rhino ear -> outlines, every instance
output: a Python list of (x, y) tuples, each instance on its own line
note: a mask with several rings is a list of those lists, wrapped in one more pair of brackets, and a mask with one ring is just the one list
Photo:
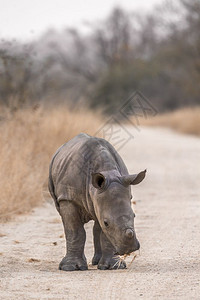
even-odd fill
[(121, 177), (122, 184), (127, 185), (134, 185), (138, 184), (144, 179), (146, 174), (146, 170), (142, 171), (140, 173), (132, 175), (126, 175)]
[(92, 183), (95, 188), (99, 189), (103, 189), (105, 187), (106, 179), (103, 174), (99, 173), (93, 173), (92, 176)]

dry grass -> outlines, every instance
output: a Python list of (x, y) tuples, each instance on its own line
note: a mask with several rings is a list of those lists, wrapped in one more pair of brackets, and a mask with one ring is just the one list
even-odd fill
[(66, 107), (59, 107), (47, 110), (40, 108), (36, 110), (26, 109), (19, 111), (12, 115), (7, 111), (1, 109), (0, 114), (1, 118), (0, 125), (0, 213), (0, 221), (8, 220), (13, 214), (25, 212), (42, 202), (42, 186), (48, 175), (48, 168), (51, 157), (57, 148), (62, 144), (67, 141), (80, 132), (84, 132), (93, 135), (100, 125), (100, 119), (91, 112), (82, 110), (74, 112), (69, 111)]
[[(43, 201), (42, 190), (43, 185), (48, 175), (48, 168), (51, 157), (57, 148), (77, 134), (83, 132), (93, 135), (101, 124), (101, 119), (100, 115), (94, 115), (94, 113), (86, 110), (72, 111), (65, 107), (59, 107), (46, 110), (43, 107), (36, 110), (32, 109), (25, 109), (12, 114), (0, 108), (0, 205), (0, 221), (9, 220), (11, 216), (17, 213), (22, 213), (26, 212)], [(194, 108), (186, 108), (154, 117), (146, 120), (142, 122), (143, 125), (160, 126), (170, 127), (181, 132), (191, 134), (200, 135), (200, 107)]]
[(194, 107), (192, 108), (184, 108), (171, 112), (159, 115), (153, 118), (149, 118), (146, 120), (142, 120), (141, 124), (144, 125), (169, 127), (183, 133), (191, 134), (200, 136), (200, 107)]

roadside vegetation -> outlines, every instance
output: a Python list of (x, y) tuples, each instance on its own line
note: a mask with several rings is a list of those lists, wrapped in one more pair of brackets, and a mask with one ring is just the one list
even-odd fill
[(1, 107), (0, 120), (0, 212), (0, 220), (3, 221), (10, 219), (11, 215), (27, 212), (35, 206), (42, 203), (42, 187), (47, 178), (50, 159), (57, 148), (77, 134), (81, 132), (85, 132), (89, 134), (94, 134), (100, 124), (100, 117), (96, 116), (91, 112), (83, 109), (76, 110), (71, 110), (63, 106), (59, 106), (56, 108), (39, 108), (35, 109), (29, 108), (19, 110), (13, 113)]
[(187, 107), (170, 112), (162, 114), (159, 114), (154, 117), (149, 118), (146, 120), (143, 119), (141, 122), (143, 125), (156, 126), (168, 127), (182, 133), (190, 134), (200, 136), (200, 107), (198, 106), (191, 108), (192, 107)]
[(87, 25), (89, 30), (85, 34), (78, 28), (66, 28), (60, 31), (53, 29), (48, 30), (41, 36), (29, 43), (24, 44), (17, 41), (8, 41), (0, 39), (0, 103), (11, 106), (13, 110), (28, 103), (52, 103), (56, 105), (58, 101), (73, 105), (84, 101), (89, 106), (94, 109), (99, 108), (108, 115), (117, 112), (119, 107), (123, 105), (124, 101), (135, 91), (141, 91), (144, 96), (149, 99), (154, 107), (160, 112), (171, 111), (182, 107), (200, 105), (200, 41), (199, 37), (200, 27), (200, 0), (179, 0), (177, 1), (162, 1), (150, 11), (132, 11), (119, 7), (114, 8), (106, 18)]

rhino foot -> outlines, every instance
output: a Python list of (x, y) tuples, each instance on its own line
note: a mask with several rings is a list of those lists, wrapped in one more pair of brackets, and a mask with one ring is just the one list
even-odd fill
[(98, 269), (103, 270), (105, 270), (110, 269), (108, 270), (117, 269), (126, 269), (126, 264), (124, 260), (122, 260), (118, 257), (104, 258), (102, 257), (99, 262), (98, 265)]
[(95, 253), (92, 260), (92, 265), (97, 265), (99, 262), (102, 256), (102, 254), (97, 254)]
[(83, 271), (84, 270), (88, 270), (87, 261), (82, 258), (74, 258), (74, 259), (70, 257), (69, 259), (66, 255), (62, 260), (59, 265), (59, 270), (68, 271), (74, 271), (79, 270)]

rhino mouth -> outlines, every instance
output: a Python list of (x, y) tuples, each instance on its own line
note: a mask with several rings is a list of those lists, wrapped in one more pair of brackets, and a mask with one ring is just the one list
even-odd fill
[(116, 247), (116, 255), (129, 255), (134, 252), (135, 252), (140, 249), (140, 244), (138, 240), (137, 243), (137, 244), (130, 248), (124, 248), (118, 249), (120, 248)]
[(124, 255), (129, 255), (134, 252), (136, 251), (122, 251), (124, 250), (120, 251), (120, 250), (116, 252), (115, 251), (115, 255), (123, 256)]
[(119, 256), (117, 255), (122, 256), (126, 255), (127, 256), (135, 252), (137, 250), (133, 251), (117, 251), (115, 254), (115, 255)]

